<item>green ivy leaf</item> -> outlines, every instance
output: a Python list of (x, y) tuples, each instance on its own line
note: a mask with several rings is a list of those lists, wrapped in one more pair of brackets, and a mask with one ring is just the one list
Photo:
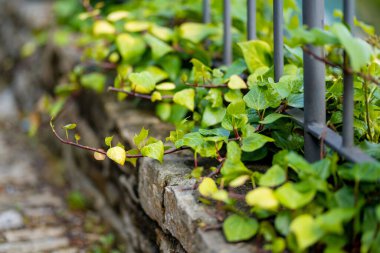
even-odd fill
[(144, 94), (148, 94), (152, 92), (155, 88), (156, 83), (152, 76), (149, 72), (145, 71), (144, 72), (138, 73), (133, 73), (129, 75), (129, 79), (131, 82), (132, 88), (135, 92)]
[(256, 133), (252, 133), (249, 137), (243, 138), (242, 143), (242, 150), (246, 152), (252, 152), (257, 150), (264, 146), (267, 142), (273, 142), (275, 141), (271, 138), (267, 137), (267, 136)]
[(194, 101), (195, 97), (195, 93), (194, 89), (188, 88), (190, 89), (185, 89), (174, 94), (173, 101), (178, 104), (184, 106), (191, 111), (194, 111), (195, 103)]
[(224, 99), (228, 102), (232, 103), (234, 102), (238, 102), (242, 100), (243, 99), (243, 95), (241, 91), (239, 90), (229, 90), (228, 92), (224, 94)]
[(279, 119), (282, 118), (290, 118), (290, 116), (278, 113), (272, 113), (268, 115), (263, 119), (265, 120), (259, 121), (259, 123), (264, 124), (269, 124), (273, 123)]
[(223, 164), (222, 168), (221, 169), (221, 173), (224, 177), (224, 178), (227, 182), (227, 183), (235, 179), (240, 176), (245, 175), (251, 175), (252, 173), (244, 164), (241, 160), (241, 150), (239, 146), (236, 142), (229, 142), (227, 145), (227, 158)]
[(170, 118), (171, 112), (171, 108), (172, 108), (170, 104), (168, 103), (159, 103), (156, 108), (156, 114), (161, 120), (166, 121)]
[(152, 51), (152, 56), (154, 60), (156, 60), (173, 51), (173, 50), (169, 45), (153, 36), (149, 34), (145, 34), (145, 36), (144, 37), (148, 45), (151, 47)]
[(218, 108), (212, 108), (209, 106), (207, 106), (203, 114), (201, 123), (202, 127), (207, 127), (215, 125), (221, 123), (226, 113), (226, 108), (222, 107)]
[(304, 95), (302, 94), (290, 94), (287, 99), (287, 102), (289, 106), (296, 108), (303, 108), (304, 106)]
[(259, 225), (256, 219), (252, 218), (245, 217), (235, 214), (233, 214), (226, 219), (223, 224), (223, 230), (226, 237), (227, 241), (232, 242), (236, 242), (250, 239), (251, 238), (257, 233), (259, 226)]
[(252, 108), (259, 111), (266, 109), (269, 107), (270, 107), (270, 103), (267, 99), (264, 89), (258, 86), (253, 86), (250, 90), (243, 98), (249, 108)]
[(378, 182), (380, 179), (380, 164), (378, 163), (363, 163), (359, 164), (355, 164), (353, 168), (343, 169), (339, 170), (338, 172), (339, 174), (343, 179), (350, 180), (358, 182)]
[(270, 187), (274, 187), (278, 186), (282, 184), (286, 181), (286, 174), (285, 170), (278, 165), (273, 165), (260, 179), (259, 181), (259, 185), (262, 186)]
[(282, 211), (276, 215), (275, 222), (275, 226), (278, 232), (279, 231), (283, 236), (287, 236), (290, 230), (291, 217), (291, 213), (288, 211)]
[(141, 149), (141, 154), (144, 156), (152, 158), (157, 160), (161, 163), (163, 162), (164, 150), (164, 146), (162, 141), (157, 141), (159, 142), (152, 143), (147, 145), (142, 148)]
[(344, 233), (344, 226), (343, 228), (344, 223), (348, 222), (352, 219), (355, 214), (355, 209), (353, 208), (334, 208), (336, 209), (332, 209), (325, 213), (317, 217), (316, 221), (319, 226), (327, 233), (333, 233), (341, 235), (345, 234)]
[(184, 146), (190, 147), (191, 148), (197, 153), (204, 157), (216, 157), (216, 150), (215, 143), (213, 143), (206, 141), (204, 137), (198, 132), (193, 132), (195, 133), (189, 133), (185, 135), (180, 139), (175, 142), (175, 146), (178, 148)]
[(106, 136), (105, 141), (106, 146), (111, 147), (112, 145), (113, 136), (109, 136), (111, 137), (107, 137)]
[(297, 209), (302, 207), (309, 203), (314, 197), (316, 193), (316, 191), (315, 190), (303, 191), (298, 191), (296, 186), (294, 183), (288, 182), (279, 188), (275, 190), (275, 195), (282, 205), (290, 209)]
[(253, 40), (245, 42), (238, 43), (238, 44), (241, 49), (243, 53), (244, 58), (247, 64), (249, 71), (252, 73), (257, 69), (264, 66), (269, 67), (272, 65), (272, 51), (270, 46), (267, 42), (258, 40)]
[(144, 145), (144, 140), (148, 137), (149, 133), (149, 130), (147, 130), (143, 127), (138, 135), (135, 135), (133, 139), (134, 143), (138, 149), (141, 149)]
[(371, 57), (372, 52), (372, 48), (368, 43), (361, 39), (353, 37), (345, 25), (341, 23), (336, 23), (331, 27), (331, 31), (337, 36), (339, 41), (348, 54), (350, 58), (350, 63), (353, 70), (357, 72), (368, 63)]
[(80, 81), (81, 85), (85, 88), (91, 89), (99, 93), (103, 92), (104, 90), (105, 85), (106, 81), (106, 77), (102, 74), (98, 73), (89, 73), (91, 74), (82, 75)]
[(155, 83), (161, 82), (162, 81), (168, 78), (169, 76), (167, 72), (156, 66), (148, 66), (150, 67), (143, 68), (143, 70), (149, 72), (153, 78)]
[(223, 106), (223, 102), (222, 91), (218, 89), (211, 89), (205, 98), (206, 100), (210, 101), (212, 109), (213, 108), (215, 108)]
[(138, 61), (146, 50), (146, 45), (144, 40), (140, 37), (135, 36), (125, 33), (118, 35), (116, 39), (116, 45), (124, 61), (128, 62), (129, 63), (134, 63)]
[(324, 235), (323, 231), (312, 216), (308, 214), (304, 214), (299, 216), (293, 220), (290, 226), (290, 230), (295, 234), (296, 238), (297, 244), (300, 250), (303, 250), (307, 248), (315, 243)]
[(185, 39), (189, 40), (195, 43), (199, 43), (200, 42), (210, 35), (214, 33), (215, 30), (207, 24), (195, 23), (187, 22), (189, 23), (183, 23), (179, 28), (180, 36)]
[(109, 149), (108, 149), (107, 153), (107, 157), (108, 157), (115, 162), (121, 165), (124, 165), (126, 158), (126, 153), (124, 149), (118, 146), (114, 147), (113, 147)]

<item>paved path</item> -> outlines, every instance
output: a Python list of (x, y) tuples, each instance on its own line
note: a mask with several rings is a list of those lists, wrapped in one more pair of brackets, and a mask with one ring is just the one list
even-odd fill
[[(100, 218), (97, 214), (88, 210), (80, 212), (73, 212), (68, 209), (65, 197), (70, 190), (66, 184), (62, 183), (62, 175), (57, 168), (57, 162), (43, 152), (38, 145), (34, 144), (18, 130), (17, 113), (11, 94), (0, 90), (0, 253), (14, 253), (51, 252), (63, 253), (86, 252), (91, 252), (94, 246), (107, 231)], [(51, 182), (61, 182), (60, 187)]]

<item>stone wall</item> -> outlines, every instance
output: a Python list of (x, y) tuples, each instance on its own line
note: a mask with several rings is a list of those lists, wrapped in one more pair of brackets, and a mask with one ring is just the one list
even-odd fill
[[(126, 243), (128, 253), (139, 252), (187, 252), (191, 253), (206, 252), (257, 252), (253, 242), (249, 243), (227, 244), (220, 229), (207, 230), (203, 227), (220, 227), (220, 222), (216, 219), (215, 210), (199, 203), (197, 193), (192, 188), (196, 182), (188, 177), (192, 167), (192, 154), (185, 152), (166, 156), (163, 164), (148, 158), (140, 159), (136, 168), (129, 165), (119, 166), (108, 160), (101, 162), (95, 161), (90, 153), (60, 144), (53, 136), (49, 128), (47, 118), (42, 116), (43, 123), (37, 135), (51, 150), (64, 159), (70, 182), (92, 199), (95, 206), (114, 228)], [(29, 59), (20, 59), (19, 51), (24, 42), (30, 39), (34, 30), (51, 28), (51, 1), (0, 0), (3, 7), (0, 11), (0, 15), (4, 21), (0, 29), (0, 54), (3, 79), (11, 85), (1, 85), (12, 89), (18, 100), (22, 117), (27, 118), (27, 113), (33, 111), (41, 94), (52, 92), (52, 88), (78, 59), (76, 53), (70, 48), (58, 48), (49, 44), (39, 50)], [(151, 135), (163, 139), (173, 127), (161, 122), (148, 110), (139, 109), (128, 103), (117, 103), (112, 95), (98, 95), (88, 91), (83, 91), (67, 105), (65, 110), (56, 124), (58, 130), (61, 125), (71, 122), (76, 122), (84, 144), (101, 148), (103, 138), (112, 134), (124, 144), (132, 145), (132, 138), (143, 127), (150, 130)]]

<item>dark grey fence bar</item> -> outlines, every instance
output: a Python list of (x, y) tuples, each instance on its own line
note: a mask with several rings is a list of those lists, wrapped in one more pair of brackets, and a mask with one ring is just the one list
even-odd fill
[[(305, 157), (310, 163), (320, 159), (321, 149), (320, 141), (312, 136), (309, 132), (309, 126), (313, 123), (325, 124), (326, 120), (325, 89), (325, 64), (304, 53), (303, 60), (304, 58), (304, 96), (305, 136), (304, 134), (305, 142), (304, 149), (305, 153)], [(324, 25), (324, 0), (303, 0), (303, 24), (307, 26), (309, 29), (314, 28), (319, 28), (323, 29)], [(308, 49), (316, 55), (323, 56), (324, 52), (322, 47), (315, 47), (307, 44)]]
[(283, 8), (283, 0), (274, 0), (273, 10), (274, 34), (274, 76), (275, 82), (278, 82), (283, 74), (284, 63), (283, 42)]
[[(308, 124), (308, 133), (317, 140), (323, 141), (323, 144), (327, 145), (336, 152), (347, 160), (351, 162), (357, 163), (372, 162), (376, 162), (376, 160), (363, 152), (358, 148), (353, 146), (351, 147), (343, 147), (343, 139), (340, 135), (329, 128), (324, 124), (313, 122)], [(296, 123), (304, 127), (305, 129), (304, 115), (304, 111), (294, 108), (287, 111), (287, 113), (291, 115)]]
[(247, 39), (249, 40), (253, 40), (257, 38), (256, 35), (256, 0), (247, 0)]
[[(354, 144), (354, 112), (353, 114), (354, 108), (354, 97), (353, 78), (354, 78), (352, 74), (344, 73), (344, 80), (343, 103), (343, 147), (352, 147)], [(354, 22), (354, 12), (355, 14), (354, 0), (344, 0), (343, 10), (344, 12), (344, 21), (350, 30), (352, 30)], [(349, 59), (345, 54), (344, 58), (345, 58), (344, 66), (349, 66)]]
[(206, 23), (206, 24), (211, 22), (211, 11), (210, 0), (203, 0), (203, 22)]
[(228, 66), (229, 65), (231, 64), (232, 60), (232, 35), (231, 31), (232, 27), (231, 6), (230, 0), (224, 0), (224, 50), (224, 64)]

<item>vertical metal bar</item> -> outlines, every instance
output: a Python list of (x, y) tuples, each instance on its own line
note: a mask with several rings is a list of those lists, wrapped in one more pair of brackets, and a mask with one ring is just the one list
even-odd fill
[[(314, 122), (319, 123), (324, 125), (326, 121), (325, 88), (325, 64), (315, 59), (308, 54), (304, 52), (304, 99), (305, 103), (304, 107), (305, 123), (305, 143), (304, 147), (305, 153), (305, 157), (310, 163), (319, 160), (321, 152), (320, 141), (316, 139), (310, 134), (308, 132), (309, 125)], [(309, 29), (314, 28), (319, 28), (323, 29), (324, 25), (324, 0), (303, 0), (303, 24), (307, 26)], [(322, 47), (315, 47), (307, 44), (307, 47), (312, 53), (322, 57), (325, 55)]]
[(283, 0), (274, 0), (273, 11), (274, 34), (274, 72), (275, 82), (278, 82), (283, 74), (284, 61), (283, 44)]
[(203, 0), (203, 23), (207, 24), (211, 22), (211, 15), (210, 0)]
[(231, 5), (230, 0), (224, 0), (224, 64), (228, 66), (229, 65), (231, 64), (232, 60), (232, 39), (231, 28), (232, 24), (231, 11)]
[(247, 0), (247, 38), (248, 40), (252, 40), (256, 39), (256, 0)]
[[(354, 146), (354, 125), (353, 127), (354, 121), (354, 97), (353, 78), (353, 74), (344, 73), (344, 80), (343, 103), (343, 131), (342, 135), (343, 139), (343, 146), (348, 148)], [(344, 21), (350, 30), (352, 31), (354, 23), (355, 6), (354, 0), (344, 0), (343, 10), (344, 12)], [(349, 58), (345, 52), (344, 59), (344, 66), (349, 66)]]

